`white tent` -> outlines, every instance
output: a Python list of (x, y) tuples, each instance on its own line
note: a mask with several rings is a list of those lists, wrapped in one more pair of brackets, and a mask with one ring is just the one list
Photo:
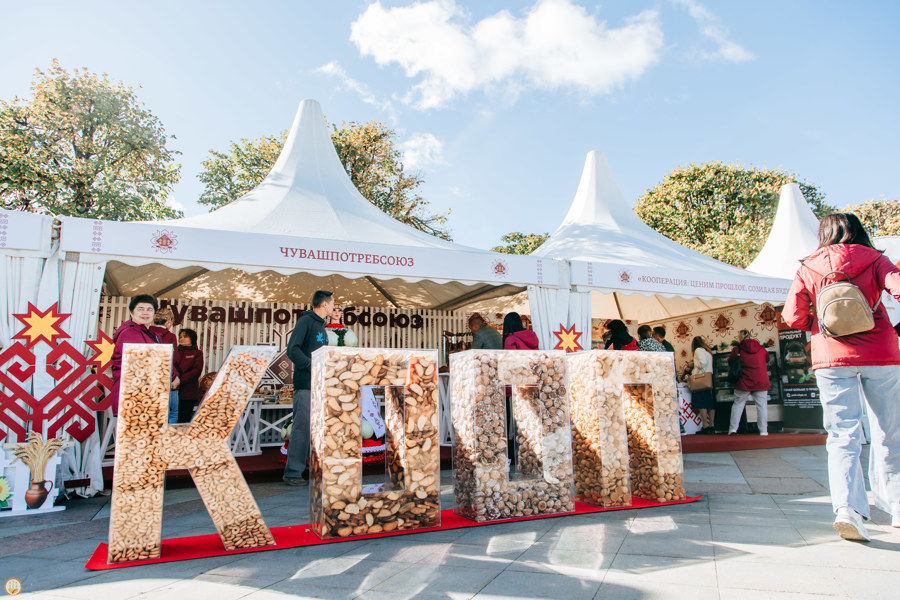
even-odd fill
[(107, 264), (105, 284), (110, 295), (130, 296), (141, 292), (181, 298), (209, 298), (266, 302), (306, 302), (314, 289), (333, 289), (342, 304), (451, 310), (472, 300), (512, 294), (531, 284), (556, 286), (558, 271), (555, 261), (533, 257), (500, 255), (451, 243), (405, 226), (379, 210), (361, 196), (345, 173), (330, 138), (320, 106), (313, 100), (302, 101), (281, 154), (266, 179), (246, 195), (211, 213), (178, 220), (141, 223), (102, 222), (64, 217), (60, 245), (67, 253), (77, 253), (82, 261)]
[[(645, 224), (632, 210), (619, 189), (603, 154), (597, 150), (588, 153), (579, 185), (569, 211), (559, 227), (531, 256), (570, 260), (570, 273), (564, 273), (558, 290), (540, 290), (535, 286), (529, 286), (530, 313), (539, 333), (558, 329), (558, 324), (576, 325), (576, 330), (585, 332), (579, 343), (589, 348), (591, 327), (590, 318), (623, 318), (647, 323), (747, 302), (784, 302), (791, 281), (757, 275), (710, 258), (670, 240)], [(555, 344), (555, 339), (541, 337), (542, 344)], [(514, 308), (509, 302), (503, 309)]]
[(785, 184), (781, 189), (780, 198), (772, 228), (761, 251), (746, 270), (773, 277), (778, 277), (792, 280), (799, 266), (799, 260), (811, 254), (818, 246), (818, 231), (819, 221), (802, 194), (798, 183)]
[(28, 302), (35, 303), (37, 299), (38, 289), (45, 262), (51, 253), (51, 232), (53, 219), (49, 216), (18, 211), (0, 210), (0, 280), (5, 288), (0, 295), (0, 349), (5, 348), (10, 344), (12, 336), (21, 328), (21, 323), (12, 315), (27, 313)]

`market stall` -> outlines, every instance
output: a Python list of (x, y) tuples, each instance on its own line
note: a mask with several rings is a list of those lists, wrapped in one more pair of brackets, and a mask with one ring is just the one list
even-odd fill
[[(175, 311), (177, 326), (194, 326), (207, 334), (207, 370), (216, 370), (218, 360), (235, 344), (272, 344), (283, 348), (295, 320), (316, 288), (332, 290), (346, 317), (356, 315), (361, 344), (405, 348), (437, 348), (444, 329), (461, 330), (462, 322), (453, 310), (471, 301), (516, 293), (529, 285), (555, 287), (559, 280), (556, 259), (501, 255), (448, 242), (406, 226), (377, 209), (357, 192), (334, 150), (320, 106), (313, 100), (302, 101), (280, 156), (264, 181), (243, 197), (208, 214), (170, 221), (131, 223), (62, 218), (60, 249), (67, 261), (105, 269), (102, 328), (110, 333), (125, 317), (127, 298), (143, 292), (167, 299)], [(274, 412), (268, 421), (263, 408), (258, 421), (264, 434), (274, 434), (286, 418)], [(74, 309), (89, 314), (98, 307), (98, 299), (86, 298)]]
[(776, 316), (773, 306), (783, 302), (790, 284), (787, 279), (752, 273), (726, 264), (684, 247), (648, 227), (633, 211), (619, 189), (603, 154), (597, 150), (588, 153), (579, 185), (570, 208), (561, 225), (531, 256), (564, 259), (570, 266), (562, 275), (563, 281), (557, 290), (529, 290), (527, 294), (477, 303), (470, 308), (498, 314), (514, 310), (531, 315), (543, 347), (553, 348), (562, 339), (550, 333), (573, 327), (579, 334), (578, 347), (591, 348), (592, 332), (599, 335), (607, 319), (623, 319), (634, 335), (638, 324), (668, 324), (669, 340), (675, 347), (679, 371), (689, 357), (690, 345), (698, 321), (714, 327), (717, 336), (728, 336), (728, 345), (736, 337), (739, 323), (760, 324), (762, 330), (775, 332)]

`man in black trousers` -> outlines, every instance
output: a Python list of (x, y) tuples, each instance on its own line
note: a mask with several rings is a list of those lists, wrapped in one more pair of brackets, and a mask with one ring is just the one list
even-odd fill
[(310, 449), (310, 406), (311, 384), (311, 354), (318, 348), (327, 344), (325, 318), (333, 312), (334, 300), (332, 292), (319, 290), (314, 293), (312, 301), (313, 310), (304, 312), (298, 320), (288, 342), (287, 355), (294, 365), (293, 378), (294, 391), (293, 400), (293, 421), (288, 448), (287, 461), (282, 481), (289, 485), (298, 486), (307, 485), (309, 476), (307, 465)]

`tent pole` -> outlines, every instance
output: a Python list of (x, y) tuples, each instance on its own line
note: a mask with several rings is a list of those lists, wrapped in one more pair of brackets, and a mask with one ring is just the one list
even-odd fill
[(208, 269), (202, 268), (190, 275), (186, 276), (156, 292), (153, 295), (158, 298), (164, 294), (183, 285), (188, 282), (208, 272)]
[(389, 292), (385, 289), (372, 277), (368, 275), (364, 277), (392, 304), (394, 308), (401, 308)]

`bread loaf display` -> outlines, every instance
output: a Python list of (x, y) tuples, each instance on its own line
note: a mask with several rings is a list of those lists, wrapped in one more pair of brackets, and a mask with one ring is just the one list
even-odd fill
[[(311, 433), (312, 446), (310, 462), (311, 528), (321, 538), (340, 538), (385, 532), (440, 526), (440, 486), (438, 420), (437, 352), (421, 350), (360, 349), (343, 347), (322, 347), (312, 354)], [(368, 385), (383, 391), (386, 438), (387, 480), (378, 492), (364, 493), (362, 484), (361, 421), (360, 390)]]
[(164, 479), (166, 469), (189, 469), (194, 481), (225, 547), (229, 550), (273, 545), (274, 541), (227, 443), (228, 438), (276, 351), (274, 347), (235, 346), (230, 352), (190, 423), (175, 426), (167, 424), (172, 354), (171, 345), (149, 344), (126, 344), (123, 353), (110, 521), (108, 561), (112, 563), (156, 558), (160, 556)]
[[(574, 510), (571, 492), (573, 477), (565, 355), (563, 351), (500, 351), (472, 350), (451, 355), (452, 418), (455, 435), (453, 450), (454, 487), (458, 513), (479, 522), (534, 515), (563, 513)], [(512, 415), (516, 425), (516, 451), (517, 477), (511, 482), (509, 468), (505, 387), (511, 386)]]

